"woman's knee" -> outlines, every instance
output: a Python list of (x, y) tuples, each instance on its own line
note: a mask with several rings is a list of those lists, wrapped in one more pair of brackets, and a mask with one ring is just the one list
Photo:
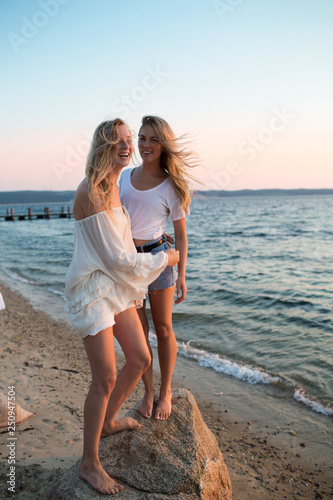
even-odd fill
[(147, 346), (147, 349), (142, 350), (142, 352), (136, 353), (128, 362), (132, 371), (135, 372), (142, 374), (147, 370), (150, 365), (151, 361), (151, 356)]
[(139, 358), (140, 369), (142, 372), (143, 373), (147, 370), (151, 363), (151, 355), (149, 351), (148, 346), (147, 349), (143, 352)]
[(109, 371), (104, 371), (103, 373), (96, 376), (93, 376), (92, 381), (93, 387), (94, 385), (94, 390), (99, 392), (103, 395), (109, 397), (116, 383), (117, 376), (116, 371), (111, 370)]
[(174, 335), (172, 327), (172, 325), (166, 324), (162, 324), (158, 325), (155, 325), (155, 330), (158, 340), (166, 341), (173, 337)]

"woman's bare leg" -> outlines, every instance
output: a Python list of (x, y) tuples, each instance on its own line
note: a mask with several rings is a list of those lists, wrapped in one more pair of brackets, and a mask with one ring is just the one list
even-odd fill
[(117, 339), (125, 355), (126, 362), (119, 373), (108, 403), (101, 435), (103, 437), (110, 434), (127, 429), (138, 429), (140, 426), (136, 420), (126, 417), (115, 420), (116, 415), (123, 403), (133, 390), (150, 363), (150, 357), (141, 323), (138, 315), (136, 309), (133, 307), (118, 314), (115, 318), (116, 323), (113, 328), (114, 330), (114, 335)]
[(83, 339), (84, 344), (88, 357), (92, 374), (92, 382), (84, 406), (84, 442), (83, 457), (79, 469), (79, 473), (80, 477), (88, 482), (99, 492), (105, 494), (115, 494), (124, 488), (115, 482), (106, 472), (101, 466), (98, 455), (98, 447), (100, 435), (102, 428), (109, 398), (115, 384), (116, 378), (116, 367), (114, 350), (113, 327), (104, 330), (93, 336), (89, 336)]
[(158, 352), (161, 375), (161, 382), (159, 399), (155, 413), (155, 418), (159, 420), (165, 420), (171, 415), (171, 402), (172, 398), (171, 393), (171, 381), (176, 360), (177, 354), (177, 345), (172, 326), (172, 311), (175, 286), (168, 288), (154, 291), (149, 293), (150, 306), (158, 343)]
[(153, 381), (153, 355), (151, 347), (149, 340), (149, 324), (146, 309), (146, 301), (145, 299), (143, 308), (137, 309), (137, 312), (141, 322), (145, 336), (146, 341), (149, 351), (151, 359), (151, 362), (148, 368), (145, 372), (142, 377), (145, 389), (145, 393), (138, 410), (143, 416), (147, 418), (151, 418), (152, 414), (153, 407), (155, 395), (155, 391)]

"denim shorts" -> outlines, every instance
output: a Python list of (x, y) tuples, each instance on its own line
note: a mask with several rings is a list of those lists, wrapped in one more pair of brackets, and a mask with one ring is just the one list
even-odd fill
[[(177, 273), (176, 266), (167, 266), (164, 271), (160, 274), (156, 280), (151, 283), (148, 287), (148, 291), (159, 290), (168, 288), (172, 287), (175, 283), (177, 279), (178, 275)], [(155, 254), (161, 251), (165, 251), (169, 249), (169, 245), (168, 244), (165, 236), (163, 234), (163, 242), (160, 246), (156, 247), (151, 250), (151, 254)], [(162, 238), (157, 238), (147, 243), (143, 246), (152, 244), (160, 240)]]

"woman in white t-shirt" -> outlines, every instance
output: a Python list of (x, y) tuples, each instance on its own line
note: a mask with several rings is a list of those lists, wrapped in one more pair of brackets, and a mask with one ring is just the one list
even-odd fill
[[(156, 116), (144, 116), (138, 138), (138, 146), (142, 161), (141, 166), (123, 171), (119, 181), (121, 203), (127, 208), (130, 216), (133, 238), (138, 252), (143, 253), (147, 252), (156, 253), (168, 249), (166, 238), (163, 234), (167, 226), (169, 215), (173, 223), (176, 249), (180, 252), (178, 267), (178, 277), (175, 266), (168, 266), (154, 282), (148, 286), (150, 306), (158, 343), (158, 352), (161, 375), (161, 385), (155, 415), (157, 420), (165, 420), (170, 416), (172, 406), (171, 381), (177, 354), (177, 345), (172, 326), (172, 311), (175, 288), (177, 293), (176, 305), (185, 300), (187, 291), (185, 279), (185, 272), (188, 246), (186, 231), (186, 217), (189, 213), (190, 195), (188, 184), (189, 174), (185, 171), (190, 165), (192, 153), (185, 150), (176, 138), (166, 121)], [(152, 364), (142, 377), (145, 387), (145, 395), (138, 409), (147, 419), (152, 416), (155, 393), (153, 382), (153, 369)], [(144, 307), (138, 310), (151, 355), (152, 353), (148, 338), (149, 328), (145, 302)]]
[[(128, 165), (133, 149), (131, 134), (121, 119), (101, 123), (96, 129), (87, 161), (86, 176), (77, 189), (73, 209), (75, 220), (75, 237), (73, 257), (66, 276), (65, 297), (69, 319), (83, 340), (92, 372), (92, 383), (84, 405), (84, 436), (83, 457), (79, 469), (79, 476), (88, 482), (98, 491), (104, 494), (114, 494), (124, 489), (111, 478), (101, 466), (98, 455), (99, 438), (109, 434), (128, 429), (136, 429), (140, 427), (137, 421), (127, 417), (116, 420), (116, 414), (149, 365), (150, 357), (141, 323), (136, 312), (146, 294), (148, 284), (154, 280), (166, 266), (176, 264), (179, 258), (178, 252), (171, 250), (165, 255), (138, 254), (133, 243), (128, 212), (121, 205), (117, 183), (121, 170)], [(124, 352), (126, 361), (117, 377), (114, 347), (115, 336)]]

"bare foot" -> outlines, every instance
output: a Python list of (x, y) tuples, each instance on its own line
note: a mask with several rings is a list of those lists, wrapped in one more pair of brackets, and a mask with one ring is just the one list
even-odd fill
[(79, 470), (79, 474), (80, 478), (84, 480), (90, 484), (94, 489), (103, 494), (115, 494), (123, 490), (123, 486), (115, 482), (106, 472), (102, 467), (101, 464), (96, 464), (93, 466), (86, 464), (81, 463)]
[(164, 420), (168, 419), (171, 413), (172, 405), (172, 396), (171, 391), (166, 394), (160, 394), (158, 403), (156, 408), (155, 415), (155, 419), (158, 420)]
[(103, 438), (111, 434), (125, 430), (137, 430), (141, 428), (141, 426), (135, 419), (128, 417), (124, 417), (107, 424), (105, 423), (104, 423), (101, 434), (101, 438)]
[(138, 408), (138, 412), (142, 414), (145, 418), (151, 418), (152, 414), (153, 407), (155, 395), (155, 391), (145, 391), (144, 397), (139, 407)]

